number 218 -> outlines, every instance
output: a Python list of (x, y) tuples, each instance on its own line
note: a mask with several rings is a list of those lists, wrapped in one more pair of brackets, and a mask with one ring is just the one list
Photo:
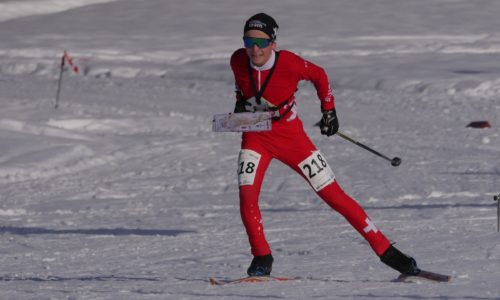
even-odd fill
[(314, 157), (310, 162), (310, 164), (306, 164), (302, 167), (303, 169), (308, 171), (308, 174), (309, 178), (312, 178), (324, 170), (325, 167), (327, 167), (327, 163), (326, 162), (320, 154), (319, 155), (318, 153), (316, 158), (319, 160), (319, 164)]

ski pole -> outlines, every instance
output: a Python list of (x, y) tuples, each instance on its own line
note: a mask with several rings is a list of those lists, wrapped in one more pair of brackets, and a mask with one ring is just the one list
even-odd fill
[(402, 161), (400, 157), (395, 157), (391, 159), (388, 157), (380, 153), (361, 143), (355, 140), (348, 136), (344, 133), (337, 131), (337, 135), (338, 135), (346, 140), (347, 140), (366, 150), (367, 150), (374, 154), (387, 160), (392, 163), (390, 164), (395, 167), (396, 167), (400, 165)]

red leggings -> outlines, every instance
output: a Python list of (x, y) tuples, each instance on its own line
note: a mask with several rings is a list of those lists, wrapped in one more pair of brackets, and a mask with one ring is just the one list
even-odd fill
[[(266, 240), (258, 200), (265, 173), (272, 159), (275, 158), (281, 161), (293, 169), (308, 181), (319, 196), (332, 208), (341, 214), (368, 242), (376, 254), (380, 256), (388, 249), (390, 243), (380, 230), (375, 227), (359, 204), (343, 191), (333, 178), (333, 173), (328, 165), (304, 131), (301, 121), (297, 119), (283, 125), (281, 121), (273, 123), (273, 130), (269, 132), (251, 133), (244, 133), (243, 137), (238, 169), (240, 189), (240, 213), (249, 238), (252, 255), (259, 256), (270, 254), (271, 250)], [(317, 180), (321, 176), (321, 180)]]

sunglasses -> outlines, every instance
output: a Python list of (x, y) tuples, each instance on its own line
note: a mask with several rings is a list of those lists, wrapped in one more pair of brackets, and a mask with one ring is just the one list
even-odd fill
[(243, 37), (244, 44), (245, 48), (251, 48), (254, 46), (252, 45), (257, 45), (258, 48), (267, 48), (273, 41), (273, 39), (260, 38), (248, 37)]

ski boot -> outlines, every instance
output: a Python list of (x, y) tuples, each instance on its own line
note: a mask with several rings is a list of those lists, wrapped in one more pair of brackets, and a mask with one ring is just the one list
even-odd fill
[(380, 257), (381, 261), (390, 267), (396, 270), (405, 275), (418, 275), (421, 271), (417, 266), (415, 259), (403, 253), (393, 246), (391, 245)]
[(249, 268), (248, 267), (247, 274), (250, 276), (269, 276), (272, 270), (273, 256), (270, 254), (267, 255), (263, 256), (254, 256), (254, 257)]

